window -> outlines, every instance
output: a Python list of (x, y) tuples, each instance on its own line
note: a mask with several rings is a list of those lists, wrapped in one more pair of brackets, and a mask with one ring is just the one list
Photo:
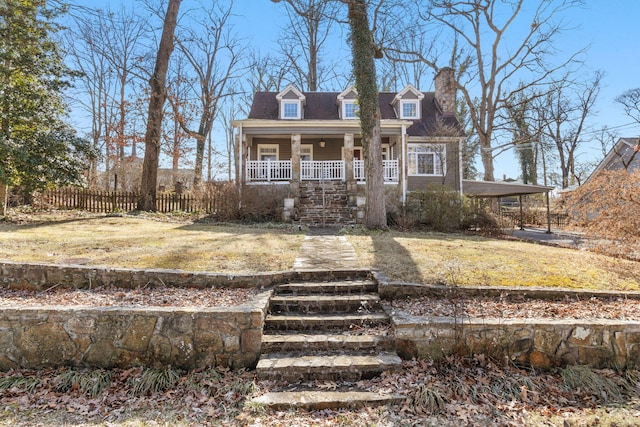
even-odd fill
[(418, 105), (418, 101), (413, 100), (411, 101), (401, 101), (400, 106), (401, 119), (419, 119)]
[(408, 175), (444, 176), (446, 167), (446, 156), (445, 145), (441, 144), (409, 144), (408, 149)]
[(355, 101), (343, 101), (343, 116), (342, 114), (343, 119), (356, 119), (358, 118), (359, 106)]
[(309, 161), (313, 160), (313, 145), (311, 144), (301, 144), (300, 149), (300, 160), (303, 161)]
[(258, 147), (258, 160), (263, 161), (277, 161), (279, 156), (278, 149), (279, 149), (278, 145), (272, 144), (259, 144)]
[(282, 101), (281, 106), (282, 109), (281, 114), (282, 119), (300, 119), (300, 101)]

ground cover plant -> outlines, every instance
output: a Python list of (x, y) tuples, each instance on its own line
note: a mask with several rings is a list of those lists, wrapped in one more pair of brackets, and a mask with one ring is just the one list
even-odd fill
[(168, 367), (163, 369), (91, 369), (65, 368), (34, 371), (29, 370), (0, 373), (0, 426), (64, 425), (69, 426), (189, 426), (212, 425), (255, 426), (558, 426), (568, 427), (589, 426), (640, 426), (640, 374), (636, 371), (593, 370), (582, 366), (562, 368), (547, 372), (524, 370), (505, 362), (488, 358), (483, 355), (468, 357), (450, 356), (441, 360), (415, 360), (405, 362), (402, 371), (355, 383), (310, 383), (297, 386), (313, 386), (327, 390), (356, 387), (382, 393), (402, 393), (407, 398), (398, 405), (347, 410), (271, 410), (251, 402), (251, 398), (265, 392), (289, 388), (288, 384), (256, 380), (251, 372), (220, 369), (205, 369), (187, 372)]

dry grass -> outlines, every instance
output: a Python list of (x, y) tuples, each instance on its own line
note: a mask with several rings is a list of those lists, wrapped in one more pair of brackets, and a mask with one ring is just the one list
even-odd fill
[[(286, 226), (213, 225), (195, 222), (190, 218), (139, 216), (103, 217), (75, 212), (59, 216), (31, 216), (0, 222), (0, 258), (14, 261), (60, 263), (72, 258), (87, 258), (88, 265), (130, 268), (162, 268), (233, 273), (245, 273), (290, 270), (305, 235)], [(420, 283), (465, 286), (529, 286), (640, 291), (640, 269), (637, 262), (613, 258), (594, 253), (514, 241), (453, 234), (409, 232), (356, 232), (347, 237), (357, 250), (362, 265), (375, 267), (392, 279)]]
[(263, 227), (250, 227), (230, 225), (212, 225), (183, 221), (178, 222), (160, 221), (154, 218), (127, 216), (115, 217), (93, 216), (77, 213), (75, 217), (47, 217), (45, 222), (0, 222), (0, 259), (29, 262), (63, 263), (67, 260), (86, 258), (88, 265), (128, 268), (152, 268), (239, 273), (290, 270), (304, 237), (302, 233), (293, 233), (289, 228)]
[(370, 265), (383, 272), (391, 279), (419, 283), (465, 286), (532, 286), (613, 290), (640, 290), (640, 269), (638, 263), (588, 252), (514, 241), (452, 234), (426, 233), (374, 232), (366, 234), (351, 235), (347, 237), (356, 249), (363, 265)]

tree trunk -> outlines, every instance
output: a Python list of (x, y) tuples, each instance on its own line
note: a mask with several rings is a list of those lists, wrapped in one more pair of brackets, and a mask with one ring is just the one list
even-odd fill
[(375, 48), (371, 31), (369, 25), (366, 0), (351, 0), (349, 4), (349, 23), (351, 31), (351, 42), (354, 73), (360, 108), (360, 116), (363, 148), (365, 153), (366, 193), (366, 212), (365, 225), (372, 229), (383, 229), (387, 227), (384, 193), (384, 186), (382, 162), (380, 120), (379, 97), (377, 86), (374, 53)]
[(156, 203), (157, 175), (159, 160), (163, 113), (163, 106), (166, 99), (166, 78), (169, 60), (174, 47), (173, 39), (181, 0), (169, 0), (156, 60), (154, 73), (150, 80), (151, 94), (149, 105), (147, 127), (145, 137), (145, 154), (143, 167), (140, 198), (138, 202), (138, 209), (146, 211), (156, 211)]
[(479, 140), (481, 159), (483, 166), (484, 172), (483, 181), (495, 181), (494, 172), (493, 155), (492, 153), (490, 136), (479, 134)]
[(1, 181), (0, 182), (0, 217), (5, 216), (6, 214), (7, 203), (8, 197), (8, 186)]

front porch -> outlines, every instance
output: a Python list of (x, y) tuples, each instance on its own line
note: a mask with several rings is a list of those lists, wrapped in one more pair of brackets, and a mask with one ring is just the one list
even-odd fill
[[(364, 164), (364, 160), (353, 160), (351, 168), (347, 168), (344, 160), (315, 161), (310, 160), (300, 160), (300, 181), (316, 181), (331, 180), (346, 181), (350, 178), (359, 183), (364, 183), (366, 179)], [(291, 181), (293, 177), (293, 160), (248, 160), (246, 164), (245, 178), (247, 182), (266, 182)], [(397, 184), (399, 180), (399, 160), (382, 160), (384, 183)], [(351, 176), (347, 176), (347, 169), (352, 171)]]

